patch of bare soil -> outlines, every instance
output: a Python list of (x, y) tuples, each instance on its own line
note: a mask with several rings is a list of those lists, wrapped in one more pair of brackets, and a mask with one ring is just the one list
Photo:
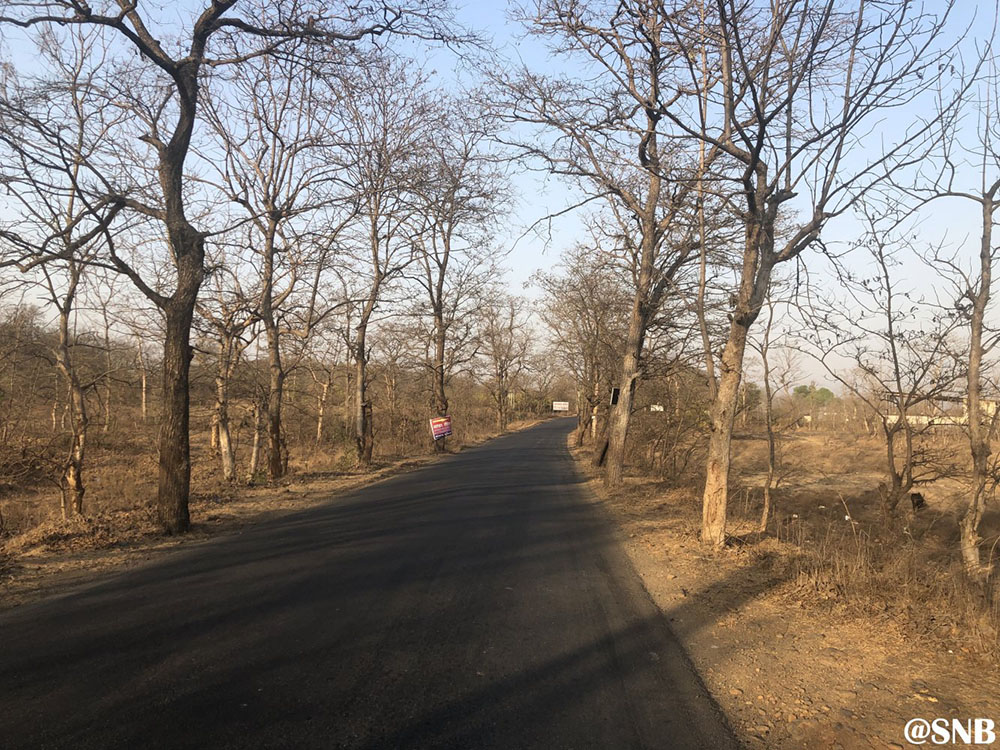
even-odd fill
[[(743, 743), (750, 748), (811, 748), (876, 749), (913, 747), (904, 740), (904, 726), (910, 718), (990, 718), (1000, 723), (1000, 687), (993, 678), (997, 665), (954, 640), (919, 636), (913, 624), (922, 618), (918, 611), (905, 618), (890, 606), (861, 614), (832, 591), (805, 589), (791, 544), (772, 538), (713, 554), (699, 545), (700, 498), (689, 490), (670, 489), (646, 480), (631, 480), (622, 491), (608, 494), (594, 476), (581, 451), (573, 449), (595, 499), (607, 509), (618, 524), (629, 555), (654, 600), (660, 606)], [(881, 592), (888, 601), (893, 592)]]

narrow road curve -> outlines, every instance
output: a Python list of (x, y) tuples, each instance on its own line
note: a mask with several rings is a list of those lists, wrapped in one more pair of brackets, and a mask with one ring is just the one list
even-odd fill
[(726, 724), (620, 548), (608, 520), (584, 492), (565, 446), (572, 420), (560, 419), (500, 438), (483, 446), (233, 537), (194, 547), (80, 591), (0, 614), (0, 748), (516, 748), (735, 748)]

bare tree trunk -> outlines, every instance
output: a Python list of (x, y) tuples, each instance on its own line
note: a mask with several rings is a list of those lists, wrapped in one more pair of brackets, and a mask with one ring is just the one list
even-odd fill
[[(777, 217), (778, 203), (772, 201), (763, 217), (751, 217), (746, 224), (739, 291), (730, 318), (729, 334), (721, 358), (719, 380), (710, 412), (710, 436), (706, 467), (706, 479), (703, 497), (703, 514), (701, 538), (704, 543), (716, 547), (724, 546), (727, 510), (732, 436), (739, 397), (744, 358), (750, 329), (757, 318), (769, 289), (772, 271), (776, 260), (774, 253), (774, 225)], [(763, 195), (756, 195), (758, 205), (764, 205)]]
[(86, 490), (83, 481), (83, 468), (84, 464), (88, 421), (84, 393), (75, 374), (70, 380), (71, 423), (73, 432), (69, 457), (64, 475), (64, 483), (72, 498), (72, 510), (75, 515), (81, 515), (83, 511), (83, 501)]
[[(618, 487), (623, 483), (625, 449), (635, 392), (640, 373), (640, 362), (651, 311), (650, 300), (657, 241), (656, 237), (655, 218), (652, 214), (643, 220), (642, 245), (639, 273), (629, 321), (629, 326), (619, 379), (619, 399), (609, 415), (608, 440), (606, 459), (605, 482), (608, 487)], [(654, 204), (660, 193), (660, 179), (654, 174), (650, 179), (649, 193)]]
[[(442, 306), (439, 300), (434, 307), (434, 379), (434, 407), (439, 417), (447, 416), (449, 405), (445, 388), (446, 331), (444, 322)], [(446, 437), (433, 441), (435, 452), (442, 453), (446, 450)]]
[(158, 517), (165, 530), (172, 534), (186, 531), (190, 526), (188, 503), (190, 488), (189, 399), (189, 370), (192, 353), (189, 341), (195, 298), (203, 273), (198, 259), (196, 268), (180, 268), (177, 294), (164, 308), (166, 327), (163, 360), (163, 390), (164, 408), (159, 437), (159, 478), (157, 504)]
[(980, 555), (978, 529), (983, 515), (989, 476), (990, 430), (983, 427), (981, 401), (981, 376), (984, 347), (983, 336), (986, 312), (991, 294), (993, 251), (992, 244), (992, 233), (994, 204), (993, 197), (997, 190), (996, 186), (987, 192), (982, 201), (982, 228), (979, 283), (973, 298), (971, 321), (967, 403), (969, 439), (973, 465), (973, 494), (968, 508), (960, 523), (960, 549), (967, 571), (975, 577), (984, 573)]
[[(69, 317), (74, 292), (70, 291), (64, 308), (60, 310), (59, 335), (59, 344), (56, 354), (57, 365), (67, 385), (71, 430), (71, 442), (62, 479), (64, 497), (63, 508), (63, 518), (67, 517), (67, 505), (65, 500), (68, 496), (71, 502), (69, 510), (73, 515), (81, 515), (83, 510), (83, 500), (86, 490), (83, 479), (88, 419), (85, 395), (71, 360), (69, 336)], [(75, 279), (70, 282), (74, 288), (76, 284)]]
[(359, 466), (366, 467), (371, 465), (373, 450), (373, 427), (371, 422), (372, 411), (367, 392), (367, 374), (366, 327), (363, 323), (358, 328), (354, 355), (355, 359), (354, 391), (355, 435), (356, 456)]
[[(640, 359), (644, 341), (648, 317), (643, 292), (637, 292), (631, 313), (625, 351), (619, 378), (619, 402), (611, 408), (609, 417), (605, 480), (606, 485), (610, 487), (618, 487), (623, 483), (625, 449), (628, 430), (640, 368)], [(642, 278), (651, 276), (651, 268), (640, 277), (640, 289), (643, 285)]]
[(215, 381), (216, 385), (216, 400), (213, 426), (217, 437), (217, 443), (224, 480), (231, 482), (236, 479), (235, 454), (228, 411), (228, 391), (230, 368), (228, 356), (221, 354)]
[(322, 443), (324, 426), (325, 410), (330, 384), (329, 380), (321, 384), (321, 392), (317, 399), (317, 421), (315, 441), (317, 446)]
[(269, 357), (269, 386), (267, 408), (268, 437), (269, 451), (268, 476), (272, 481), (280, 478), (284, 475), (287, 464), (284, 456), (284, 444), (282, 432), (282, 412), (283, 390), (285, 375), (282, 364), (277, 330), (273, 325), (267, 325), (267, 334)]
[(742, 373), (742, 366), (749, 326), (737, 324), (734, 320), (722, 357), (717, 395), (710, 414), (711, 428), (703, 503), (702, 541), (715, 547), (724, 545), (731, 455), (731, 443)]
[(247, 472), (247, 479), (248, 483), (254, 481), (259, 469), (259, 463), (262, 445), (262, 435), (264, 428), (263, 411), (259, 403), (255, 403), (252, 408), (253, 425), (254, 427), (252, 443)]
[(577, 397), (577, 402), (578, 406), (577, 413), (577, 417), (578, 423), (574, 435), (574, 444), (577, 448), (583, 446), (585, 437), (588, 430), (589, 415), (590, 411), (584, 408), (581, 399), (582, 392), (578, 390)]
[(770, 379), (771, 375), (769, 359), (769, 348), (771, 327), (773, 320), (773, 306), (769, 311), (767, 326), (764, 333), (764, 338), (760, 351), (763, 368), (765, 407), (765, 419), (768, 448), (768, 465), (763, 494), (763, 505), (757, 531), (763, 535), (767, 531), (772, 509), (772, 499), (771, 494), (776, 468), (776, 439), (773, 422), (773, 390)]
[(105, 379), (104, 422), (102, 429), (102, 433), (108, 433), (110, 428), (112, 409), (111, 407), (112, 391), (111, 375), (113, 366), (110, 336), (110, 325), (108, 317), (107, 303), (102, 308), (104, 328), (105, 368), (106, 368)]
[(145, 424), (148, 415), (147, 406), (147, 370), (143, 345), (140, 337), (138, 343), (138, 354), (140, 369), (140, 384), (141, 390), (140, 397), (141, 419)]
[(608, 420), (608, 438), (605, 459), (606, 463), (605, 482), (608, 487), (617, 487), (623, 484), (625, 447), (638, 375), (638, 357), (631, 343), (632, 332), (630, 329), (629, 340), (629, 350), (624, 357), (620, 379), (621, 385), (618, 403), (611, 409)]
[(600, 378), (595, 378), (592, 396), (592, 403), (590, 413), (590, 425), (591, 441), (596, 443), (597, 435), (597, 426), (601, 394), (600, 387)]
[(345, 435), (351, 432), (354, 416), (353, 415), (352, 401), (354, 392), (353, 383), (353, 369), (349, 364), (345, 364), (344, 373), (344, 395), (342, 405), (342, 419)]

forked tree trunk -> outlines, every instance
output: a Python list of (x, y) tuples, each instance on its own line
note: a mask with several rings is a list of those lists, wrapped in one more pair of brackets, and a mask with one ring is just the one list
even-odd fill
[[(750, 329), (758, 316), (769, 288), (772, 271), (776, 260), (774, 256), (774, 225), (777, 215), (777, 203), (770, 203), (764, 217), (747, 221), (739, 292), (730, 319), (729, 332), (720, 363), (719, 380), (710, 414), (710, 435), (706, 467), (701, 538), (705, 544), (721, 548), (725, 542), (732, 436), (740, 393), (744, 358)], [(757, 205), (765, 205), (764, 196), (757, 195)]]
[(59, 328), (59, 345), (55, 353), (57, 366), (67, 386), (71, 431), (71, 442), (63, 472), (62, 483), (63, 494), (62, 513), (64, 518), (73, 515), (81, 515), (83, 511), (83, 502), (86, 489), (83, 478), (83, 469), (85, 460), (88, 419), (85, 395), (71, 360), (70, 349), (69, 318), (78, 277), (73, 277), (70, 282), (70, 289), (60, 313)]

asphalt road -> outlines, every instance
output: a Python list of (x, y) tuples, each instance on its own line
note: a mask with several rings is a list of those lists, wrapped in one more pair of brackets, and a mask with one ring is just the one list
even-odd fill
[(69, 594), (0, 614), (0, 748), (603, 748), (734, 748), (725, 723), (615, 539), (610, 523), (583, 492), (564, 444), (573, 420), (556, 420), (496, 441), (236, 536), (185, 549), (154, 563)]

